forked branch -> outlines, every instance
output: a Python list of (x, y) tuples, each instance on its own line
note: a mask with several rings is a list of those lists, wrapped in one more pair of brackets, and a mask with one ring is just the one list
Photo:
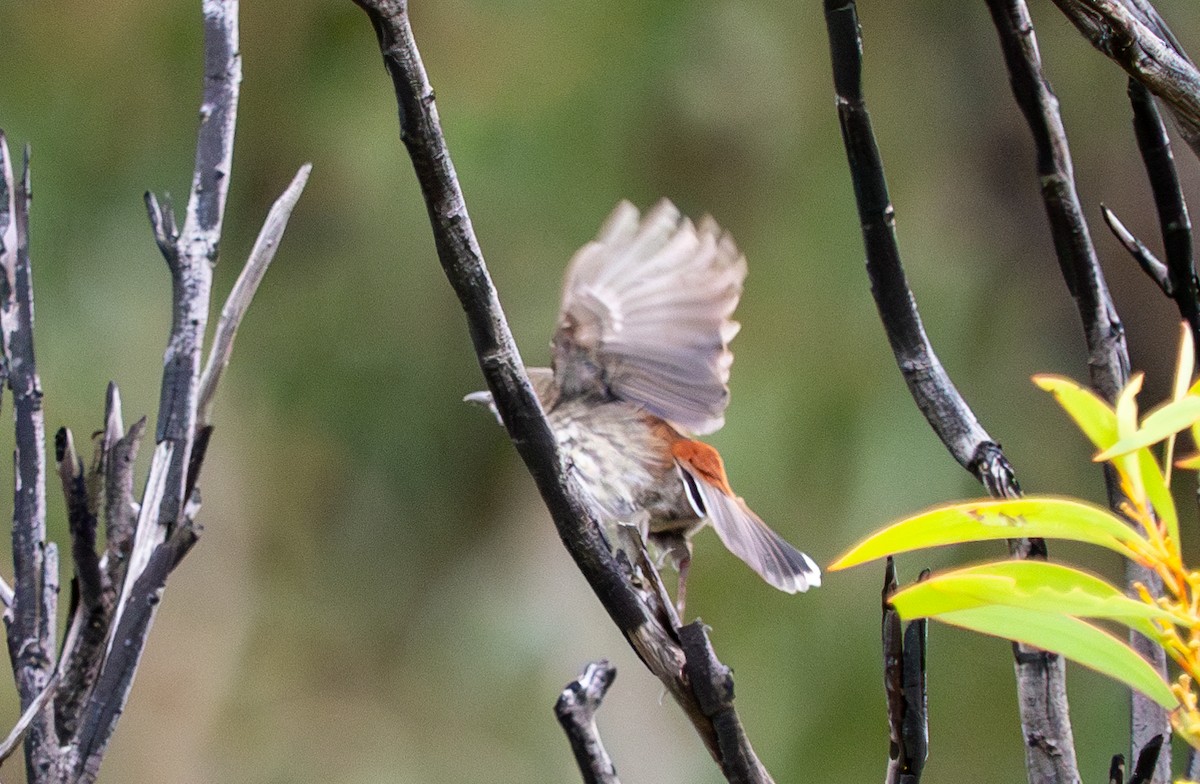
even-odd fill
[(401, 139), (407, 148), (425, 201), (440, 262), (467, 315), (469, 329), (484, 377), (510, 437), (536, 482), (566, 548), (615, 623), (643, 661), (679, 702), (730, 782), (767, 782), (771, 780), (737, 726), (706, 712), (685, 667), (701, 664), (689, 659), (669, 618), (648, 604), (655, 596), (652, 587), (639, 592), (632, 584), (632, 565), (619, 562), (604, 540), (596, 520), (562, 468), (555, 440), (530, 384), (480, 251), (441, 129), (432, 90), (411, 29), (404, 0), (355, 0), (371, 20), (397, 100)]

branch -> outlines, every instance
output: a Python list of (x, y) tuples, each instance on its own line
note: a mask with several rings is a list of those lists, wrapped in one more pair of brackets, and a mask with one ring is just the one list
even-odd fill
[(168, 539), (156, 547), (145, 568), (134, 583), (127, 602), (113, 635), (114, 641), (99, 678), (82, 713), (77, 734), (72, 745), (75, 781), (87, 784), (95, 780), (103, 756), (127, 699), (167, 578), (198, 539), (199, 529), (189, 522), (177, 527)]
[(4, 762), (16, 749), (24, 737), (30, 725), (55, 695), (59, 680), (59, 675), (55, 673), (42, 691), (22, 714), (10, 732), (0, 744), (0, 765)]
[[(1151, 738), (1139, 752), (1134, 772), (1129, 779), (1128, 784), (1151, 784), (1160, 758), (1160, 753), (1167, 736), (1160, 735)], [(1171, 760), (1167, 760), (1168, 767)]]
[[(3, 238), (2, 264), (4, 281), (0, 282), (0, 329), (2, 333), (4, 374), (14, 399), (15, 434), (15, 461), (13, 525), (14, 596), (6, 634), (22, 711), (28, 708), (47, 687), (55, 664), (57, 565), (45, 534), (45, 458), (42, 446), (45, 438), (40, 381), (37, 374), (33, 338), (33, 300), (29, 248), (29, 210), (31, 198), (29, 151), (26, 147), (22, 179), (15, 184), (6, 141), (0, 133), (1, 201), (0, 234)], [(32, 720), (27, 733), (26, 754), (27, 777), (34, 782), (35, 771), (56, 768), (59, 755), (51, 706), (46, 706), (43, 713)]]
[(1164, 248), (1170, 290), (1166, 294), (1175, 301), (1181, 316), (1190, 326), (1195, 340), (1200, 340), (1200, 286), (1194, 266), (1191, 222), (1176, 168), (1169, 138), (1152, 96), (1143, 85), (1130, 78), (1128, 90), (1132, 108), (1135, 134), (1154, 198)]
[[(987, 0), (1000, 41), (1014, 96), (1031, 130), (1036, 150), (1038, 176), (1059, 266), (1080, 314), (1088, 355), (1087, 361), (1092, 389), (1112, 404), (1129, 377), (1129, 361), (1122, 326), (1110, 296), (1077, 195), (1070, 152), (1056, 98), (1044, 76), (1033, 26), (1024, 0)], [(1166, 711), (1138, 692), (1131, 692), (1131, 727), (1132, 749), (1143, 748), (1155, 735), (1170, 735)], [(1131, 631), (1130, 644), (1166, 677), (1165, 654), (1162, 647)], [(1127, 561), (1126, 578), (1130, 586), (1139, 581), (1153, 592), (1161, 595), (1161, 582), (1148, 569)], [(1111, 467), (1106, 466), (1105, 475), (1110, 507), (1119, 512), (1126, 503)], [(1169, 779), (1169, 753), (1162, 756), (1156, 782)]]
[[(706, 714), (683, 669), (685, 658), (676, 632), (631, 584), (628, 561), (624, 570), (604, 539), (597, 522), (562, 468), (556, 442), (530, 384), (480, 251), (441, 129), (431, 87), (414, 40), (404, 0), (355, 0), (372, 21), (397, 100), (401, 138), (409, 153), (427, 208), (440, 262), (465, 311), (473, 344), (489, 389), (511, 439), (533, 477), (555, 523), (560, 538), (602, 604), (641, 659), (676, 698), (730, 781), (771, 781), (744, 739), (735, 756), (723, 743), (714, 716)], [(750, 778), (742, 778), (745, 760), (752, 760)]]
[(561, 694), (554, 708), (555, 714), (568, 739), (585, 784), (620, 784), (615, 768), (604, 747), (593, 717), (616, 676), (616, 669), (606, 660), (589, 663), (579, 678), (568, 684)]
[[(918, 784), (928, 753), (928, 704), (926, 684), (926, 661), (927, 621), (923, 619), (912, 622), (904, 629), (898, 613), (890, 604), (890, 599), (897, 587), (897, 575), (893, 558), (889, 556), (886, 563), (884, 587), (882, 594), (882, 636), (884, 659), (884, 676), (890, 738), (889, 761), (885, 784)], [(927, 578), (930, 571), (924, 570), (918, 580)]]
[(1157, 258), (1142, 241), (1132, 234), (1110, 209), (1102, 204), (1101, 209), (1103, 218), (1116, 238), (1130, 254), (1143, 270), (1167, 297), (1174, 298), (1175, 292), (1168, 267)]
[(1194, 152), (1200, 155), (1200, 73), (1188, 58), (1150, 3), (1139, 0), (1054, 0), (1055, 4), (1092, 44), (1097, 49), (1118, 64), (1132, 77), (1165, 102), (1175, 119), (1185, 139)]
[[(839, 117), (861, 222), (873, 294), (891, 347), (914, 400), (950, 453), (979, 480), (993, 497), (1018, 497), (1021, 492), (1012, 468), (998, 445), (982, 427), (940, 363), (926, 335), (904, 273), (895, 234), (894, 214), (861, 85), (862, 44), (854, 0), (826, 0), (825, 5)], [(1021, 646), (1014, 651), (1022, 729), (1026, 741), (1026, 760), (1031, 783), (1074, 784), (1079, 781), (1065, 687), (1065, 667), (1061, 657)], [(1010, 553), (1018, 557), (1047, 557), (1043, 540), (1009, 540)]]
[(312, 168), (312, 164), (305, 164), (299, 170), (288, 187), (272, 207), (262, 227), (249, 256), (224, 306), (214, 335), (213, 342), (200, 382), (198, 410), (198, 426), (204, 428), (211, 424), (211, 413), (217, 387), (224, 370), (228, 365), (237, 331), (244, 316), (275, 255), (293, 209), (302, 193)]

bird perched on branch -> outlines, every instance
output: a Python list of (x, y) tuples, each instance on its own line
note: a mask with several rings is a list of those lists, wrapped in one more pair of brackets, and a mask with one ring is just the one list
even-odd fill
[[(725, 546), (771, 585), (790, 594), (821, 584), (818, 565), (771, 530), (731, 489), (719, 452), (691, 436), (709, 434), (722, 427), (729, 396), (727, 384), (733, 357), (727, 345), (741, 326), (732, 319), (746, 274), (746, 263), (731, 237), (709, 216), (695, 224), (664, 198), (642, 218), (632, 203), (620, 202), (595, 239), (576, 252), (566, 272), (557, 329), (552, 340), (553, 368), (529, 368), (529, 375), (556, 438), (562, 459), (602, 521), (634, 523), (680, 571), (678, 603), (682, 608), (692, 550), (691, 537), (709, 521)], [(494, 408), (489, 392), (469, 394), (465, 400)]]

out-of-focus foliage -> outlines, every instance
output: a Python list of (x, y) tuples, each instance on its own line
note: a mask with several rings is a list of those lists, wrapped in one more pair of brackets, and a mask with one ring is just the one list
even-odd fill
[[(397, 135), (394, 101), (366, 17), (348, 0), (263, 0), (243, 5), (244, 93), (218, 292), (226, 292), (269, 204), (303, 160), (315, 168), (274, 266), (245, 323), (216, 413), (217, 429), (203, 480), (205, 537), (172, 582), (102, 780), (129, 782), (514, 782), (578, 780), (550, 705), (589, 658), (611, 657), (621, 671), (598, 719), (618, 768), (629, 781), (719, 782), (700, 743), (635, 659), (573, 569), (510, 446), (492, 420), (458, 401), (481, 383), (460, 313), (435, 260), (425, 213)], [(874, 314), (835, 113), (820, 5), (785, 2), (413, 1), (415, 25), (477, 232), (527, 360), (545, 363), (564, 263), (621, 197), (645, 206), (666, 195), (692, 214), (713, 213), (750, 258), (727, 426), (716, 437), (737, 488), (775, 528), (823, 562), (884, 521), (977, 489), (946, 455), (909, 399)], [(1045, 230), (1027, 131), (1014, 105), (982, 2), (863, 2), (867, 91), (890, 179), (908, 271), (931, 337), (949, 370), (1016, 466), (1023, 486), (1103, 501), (1100, 470), (1058, 457), (1079, 435), (1026, 379), (1036, 371), (1085, 375), (1081, 333)], [(119, 381), (129, 414), (152, 411), (167, 326), (168, 278), (145, 224), (143, 190), (187, 192), (199, 90), (199, 2), (90, 1), (0, 4), (0, 127), (35, 148), (34, 254), (39, 350), (49, 426), (99, 427), (105, 381)], [(798, 598), (774, 593), (702, 533), (690, 581), (689, 608), (711, 625), (719, 656), (736, 670), (739, 708), (756, 748), (779, 781), (860, 782), (881, 775), (887, 748), (876, 615), (881, 575), (860, 568)], [(1128, 125), (1124, 78), (1045, 3), (1033, 4), (1046, 66), (1062, 102), (1083, 196), (1138, 365), (1160, 380), (1175, 332), (1172, 308), (1101, 228), (1101, 199), (1150, 242), (1155, 222)], [(1008, 644), (938, 627), (929, 640), (932, 751), (926, 782), (1019, 781), (1023, 761)], [(1072, 671), (1072, 704), (1084, 775), (1096, 779), (1125, 744), (1125, 694), (1103, 677)], [(998, 543), (904, 557), (902, 570), (994, 557)], [(1183, 0), (1159, 4), (1185, 45), (1200, 48), (1200, 22)], [(1118, 558), (1056, 543), (1054, 553), (1116, 577)], [(1195, 204), (1196, 164), (1181, 150), (1182, 171)], [(62, 504), (51, 496), (52, 532), (65, 538)], [(0, 713), (15, 718), (12, 695), (5, 691)]]

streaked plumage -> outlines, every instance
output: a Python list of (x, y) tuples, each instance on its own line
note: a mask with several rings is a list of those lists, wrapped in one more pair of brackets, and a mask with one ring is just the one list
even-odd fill
[[(681, 569), (681, 592), (691, 552), (690, 536), (710, 521), (724, 545), (772, 585), (791, 594), (820, 584), (820, 571), (814, 562), (777, 535), (732, 492), (717, 450), (689, 436), (713, 433), (723, 425), (732, 355), (727, 345), (740, 328), (731, 318), (741, 294), (747, 264), (732, 239), (708, 216), (695, 225), (664, 199), (642, 218), (630, 202), (619, 203), (594, 240), (576, 252), (566, 272), (558, 325), (552, 342), (553, 369), (530, 368), (530, 375), (567, 464), (599, 514), (610, 522), (645, 522), (650, 537)], [(476, 393), (466, 399), (490, 404), (488, 393)]]

